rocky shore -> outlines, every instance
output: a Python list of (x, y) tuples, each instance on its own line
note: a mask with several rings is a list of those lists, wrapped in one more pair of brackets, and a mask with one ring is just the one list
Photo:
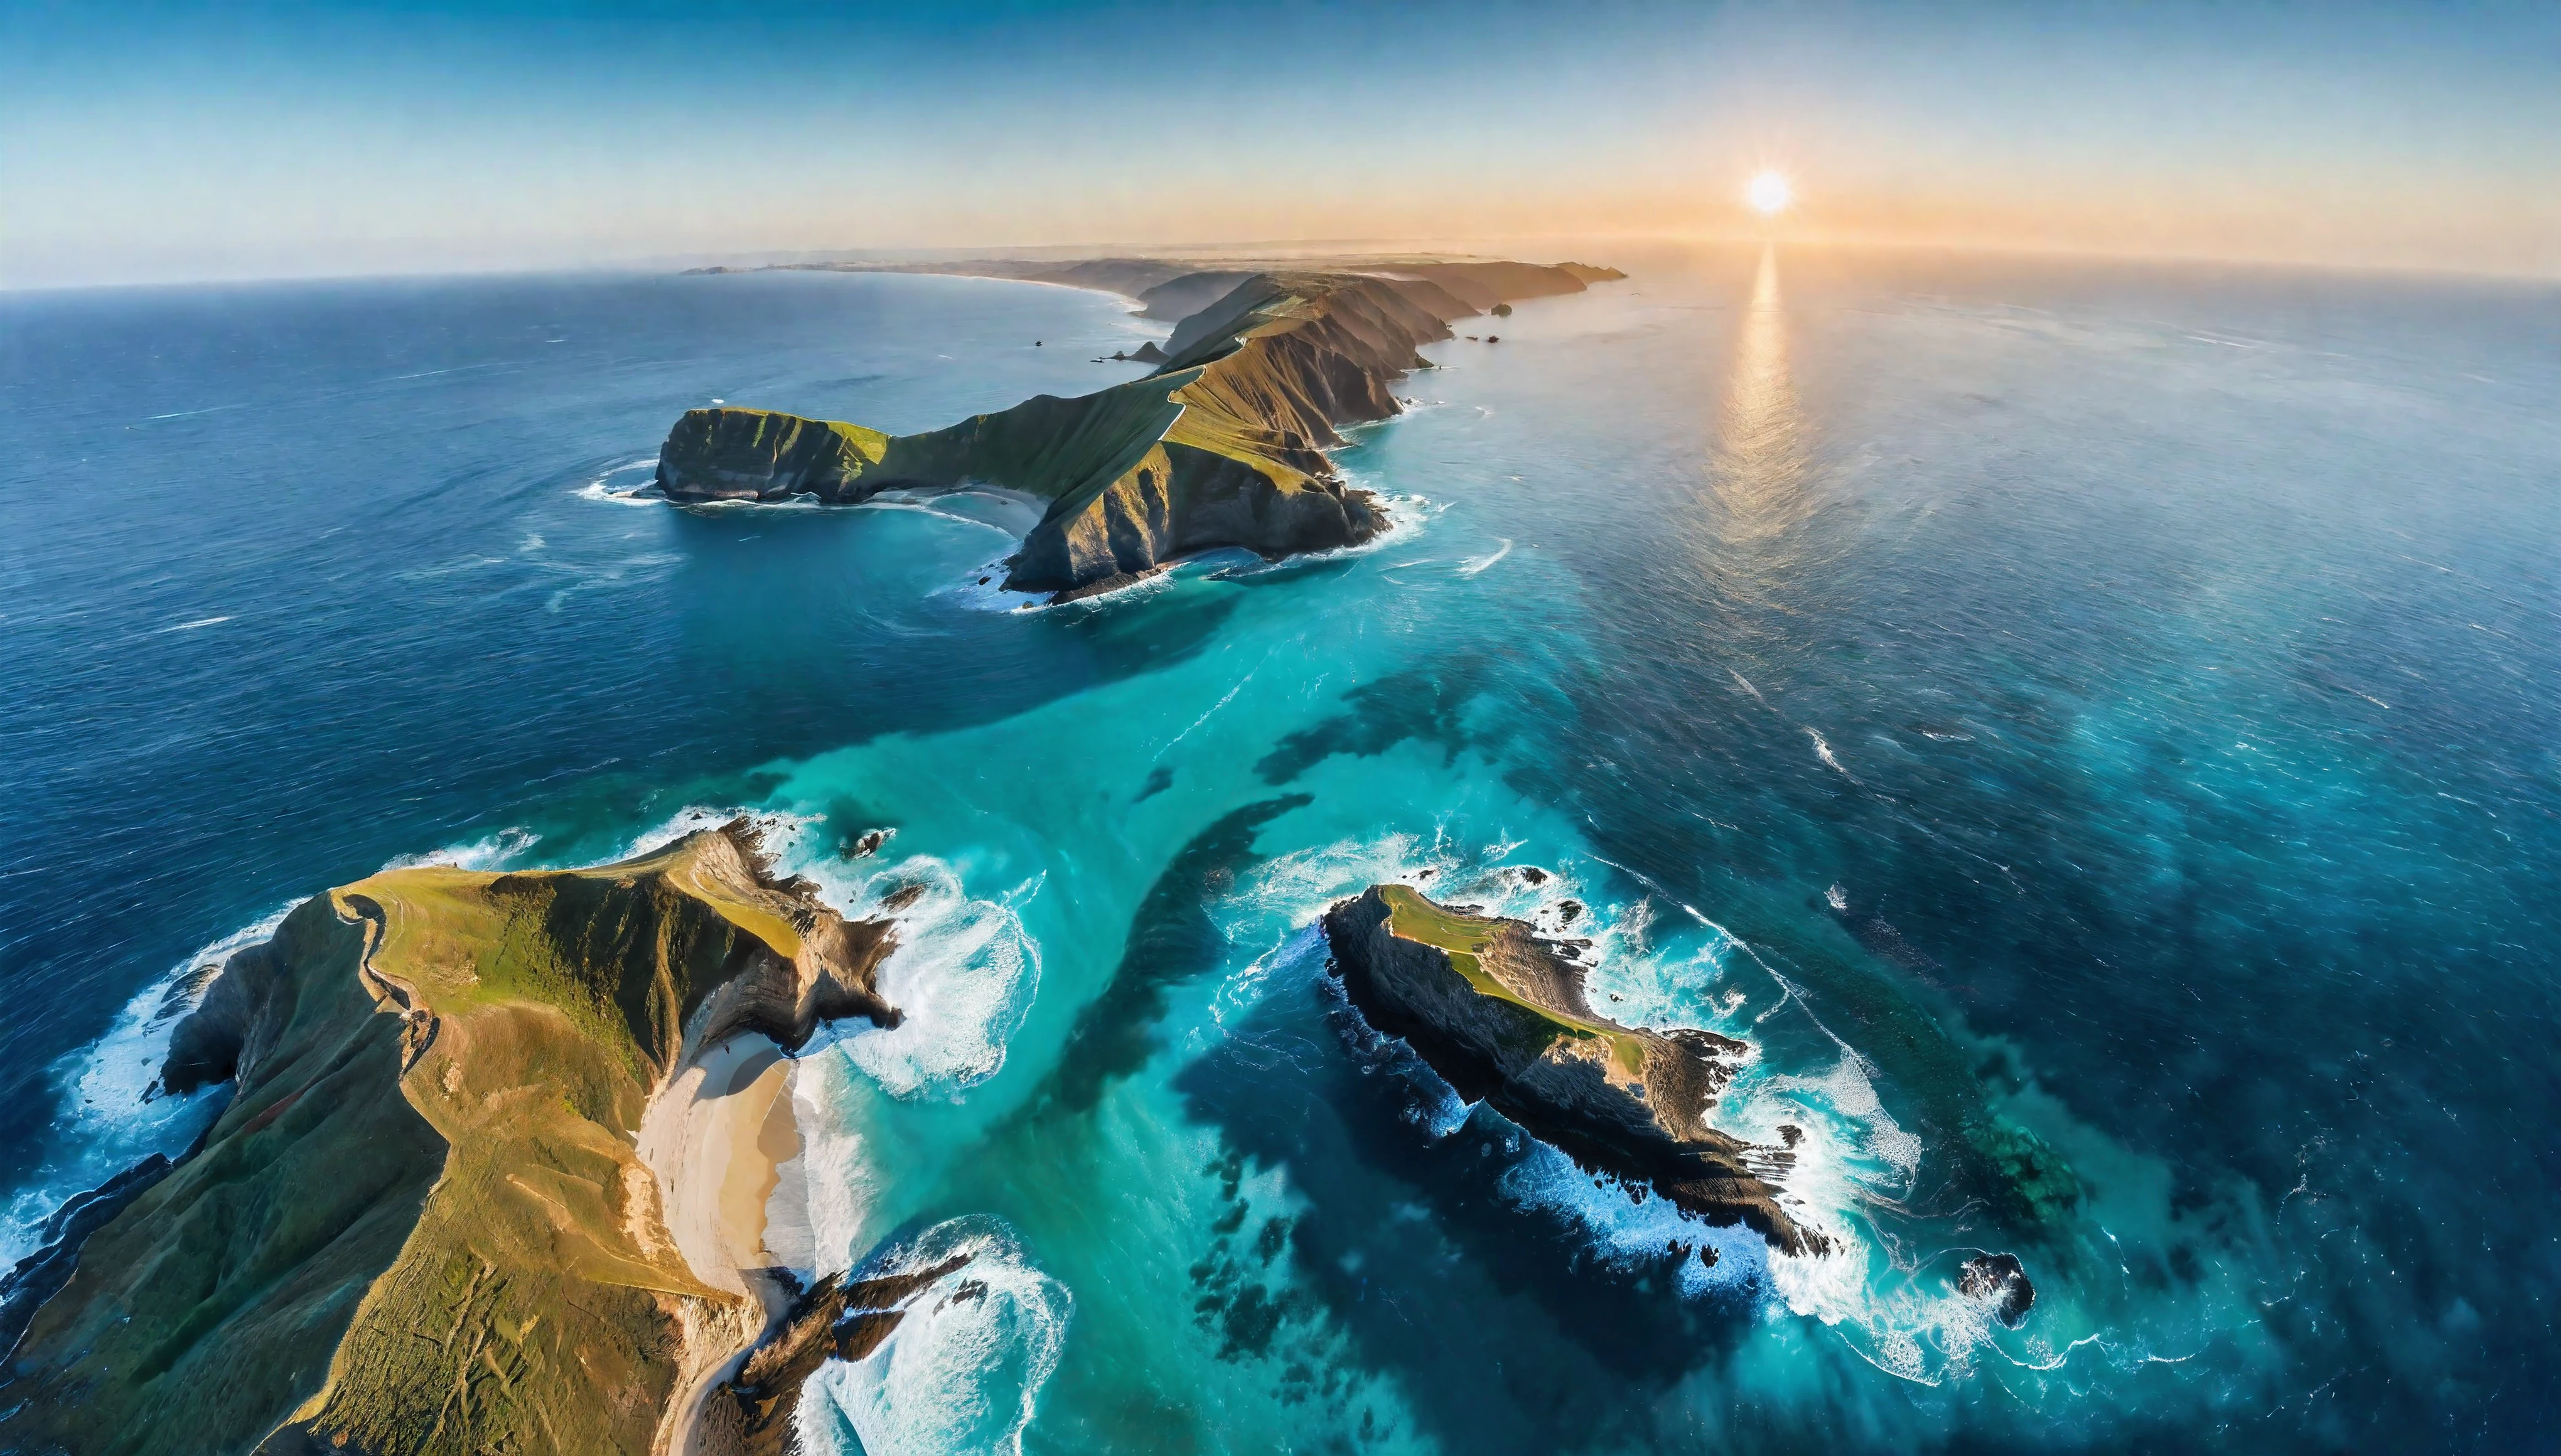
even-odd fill
[(1782, 1189), (1754, 1168), (1784, 1170), (1793, 1159), (1785, 1148), (1755, 1148), (1708, 1125), (1706, 1115), (1745, 1045), (1704, 1031), (1631, 1029), (1601, 1017), (1584, 1000), (1582, 967), (1551, 948), (1523, 921), (1479, 916), (1442, 906), (1404, 886), (1388, 885), (1335, 904), (1322, 919), (1334, 966), (1352, 1006), (1379, 1032), (1401, 1039), (1465, 1100), (1485, 1102), (1534, 1137), (1559, 1149), (1588, 1172), (1649, 1190), (1712, 1225), (1746, 1224), (1786, 1254), (1821, 1252), (1826, 1240), (1791, 1216)]
[(855, 505), (889, 489), (946, 490), (975, 485), (1016, 492), (1048, 504), (1007, 567), (1006, 588), (1067, 599), (1138, 580), (1186, 554), (1237, 547), (1272, 558), (1358, 545), (1386, 528), (1386, 514), (1372, 494), (1344, 484), (1325, 452), (1343, 443), (1339, 427), (1399, 413), (1393, 383), (1426, 363), (1417, 348), (1451, 336), (1449, 323), (1517, 299), (1573, 292), (1622, 274), (1580, 264), (1425, 261), (1180, 273), (1162, 277), (1143, 260), (1102, 260), (1073, 278), (1143, 288), (1144, 299), (1210, 300), (1180, 319), (1150, 376), (1078, 399), (1045, 396), (939, 430), (897, 437), (859, 425), (733, 406), (691, 410), (676, 422), (661, 452), (654, 488), (671, 501), (777, 500), (795, 496)]
[(777, 1055), (838, 1017), (897, 1024), (874, 979), (893, 938), (889, 921), (845, 921), (799, 882), (774, 878), (743, 820), (620, 864), (580, 871), (492, 874), (433, 867), (391, 871), (302, 903), (268, 941), (235, 955), (174, 1037), (162, 1079), (172, 1089), (231, 1080), (237, 1093), (197, 1150), (174, 1165), (145, 1166), (65, 1216), (88, 1234), (31, 1271), (56, 1288), (33, 1307), (0, 1375), (0, 1450), (87, 1452), (675, 1452), (696, 1449), (712, 1392), (796, 1310), (764, 1245), (765, 1200), (796, 1139)]

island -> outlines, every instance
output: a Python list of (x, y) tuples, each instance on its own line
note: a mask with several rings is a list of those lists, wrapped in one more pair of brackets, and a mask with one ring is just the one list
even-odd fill
[(799, 1289), (764, 1244), (767, 1198), (798, 1139), (781, 1060), (827, 1020), (900, 1021), (875, 985), (895, 924), (842, 918), (800, 881), (775, 878), (744, 820), (597, 870), (498, 874), (432, 867), (392, 870), (302, 902), (264, 943), (233, 956), (174, 1035), (162, 1078), (171, 1093), (230, 1080), (232, 1100), (189, 1157), (144, 1168), (117, 1212), (39, 1255), (55, 1289), (11, 1315), (19, 1333), (0, 1377), (0, 1450), (115, 1451), (698, 1453), (781, 1451), (801, 1379), (827, 1356), (862, 1354), (897, 1324), (901, 1304), (948, 1269)]
[(1407, 886), (1390, 883), (1334, 904), (1322, 918), (1335, 972), (1353, 1008), (1378, 1032), (1401, 1039), (1466, 1101), (1487, 1104), (1531, 1136), (1565, 1153), (1587, 1172), (1665, 1199), (1682, 1212), (1715, 1226), (1747, 1225), (1788, 1255), (1824, 1251), (1828, 1241), (1791, 1216), (1776, 1179), (1793, 1160), (1786, 1147), (1755, 1147), (1710, 1126), (1705, 1117), (1746, 1044), (1702, 1030), (1629, 1028), (1598, 1015), (1585, 1000), (1583, 968), (1524, 921), (1480, 915), (1437, 903)]
[[(889, 490), (990, 489), (1029, 498), (1041, 515), (1006, 565), (1005, 588), (1065, 602), (1135, 583), (1185, 555), (1237, 547), (1271, 559), (1359, 545), (1386, 529), (1386, 514), (1372, 493), (1346, 485), (1325, 452), (1343, 443), (1340, 427), (1400, 413), (1391, 385), (1425, 362), (1418, 347), (1451, 337), (1451, 322), (1520, 299), (1575, 292), (1623, 273), (1579, 263), (1418, 260), (1196, 270), (1140, 259), (1105, 259), (1059, 268), (993, 274), (1128, 290), (1147, 307), (1198, 304), (1176, 322), (1156, 369), (1142, 378), (1072, 400), (1046, 395), (931, 432), (895, 436), (861, 425), (744, 407), (694, 408), (676, 421), (661, 451), (653, 489), (675, 503), (805, 498), (855, 505)], [(942, 264), (932, 271), (985, 272), (996, 265)]]

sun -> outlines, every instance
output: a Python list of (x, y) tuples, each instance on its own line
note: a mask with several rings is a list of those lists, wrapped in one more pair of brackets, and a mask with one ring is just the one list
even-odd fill
[(1787, 178), (1774, 171), (1765, 171), (1752, 178), (1747, 190), (1747, 200), (1753, 208), (1765, 215), (1774, 216), (1787, 208), (1793, 200), (1793, 190)]

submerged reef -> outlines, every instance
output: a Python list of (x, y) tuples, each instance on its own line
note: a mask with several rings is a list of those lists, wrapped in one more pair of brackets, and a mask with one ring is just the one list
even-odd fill
[[(859, 425), (735, 406), (695, 409), (678, 419), (661, 451), (654, 487), (670, 501), (776, 500), (799, 495), (849, 505), (891, 489), (945, 490), (974, 486), (1015, 492), (1044, 503), (1043, 514), (1008, 565), (1006, 588), (1068, 600), (1141, 579), (1182, 555), (1238, 547), (1273, 558), (1357, 545), (1381, 533), (1388, 519), (1376, 497), (1344, 483), (1324, 452), (1343, 443), (1338, 427), (1398, 414), (1392, 383), (1424, 366), (1418, 346), (1451, 337), (1450, 322), (1514, 299), (1574, 292), (1622, 273), (1589, 265), (1423, 261), (1340, 268), (1185, 271), (1156, 278), (1164, 264), (1109, 258), (1061, 270), (1000, 274), (1136, 290), (1149, 305), (1207, 299), (1177, 322), (1154, 373), (1079, 399), (1044, 396), (935, 431), (895, 436)], [(964, 263), (935, 271), (982, 271)]]
[(1334, 904), (1322, 919), (1336, 972), (1353, 1007), (1379, 1032), (1402, 1039), (1466, 1101), (1487, 1103), (1527, 1133), (1567, 1154), (1586, 1171), (1651, 1191), (1712, 1225), (1747, 1224), (1784, 1253), (1820, 1252), (1827, 1240), (1789, 1214), (1781, 1190), (1754, 1168), (1786, 1169), (1793, 1160), (1785, 1148), (1755, 1148), (1708, 1125), (1704, 1115), (1731, 1076), (1729, 1063), (1746, 1045), (1705, 1031), (1627, 1028), (1598, 1015), (1584, 999), (1583, 968), (1550, 947), (1523, 921), (1480, 916), (1444, 906), (1403, 886), (1386, 885)]
[(162, 1077), (170, 1091), (229, 1080), (237, 1091), (196, 1152), (174, 1166), (139, 1170), (140, 1191), (67, 1255), (77, 1265), (31, 1317), (0, 1373), (0, 1450), (82, 1452), (628, 1452), (690, 1450), (708, 1391), (783, 1313), (790, 1294), (744, 1257), (762, 1242), (761, 1198), (739, 1227), (733, 1161), (755, 1155), (756, 1130), (729, 1119), (763, 1063), (726, 1064), (747, 1047), (769, 1060), (834, 1017), (896, 1023), (874, 980), (892, 937), (887, 922), (843, 920), (800, 882), (773, 878), (743, 821), (619, 864), (584, 871), (494, 874), (433, 867), (394, 870), (301, 903), (268, 941), (234, 955), (174, 1037)]

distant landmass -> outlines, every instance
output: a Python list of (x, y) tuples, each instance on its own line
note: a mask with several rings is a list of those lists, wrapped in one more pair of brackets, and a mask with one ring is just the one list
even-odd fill
[(796, 496), (853, 505), (891, 489), (992, 488), (1032, 498), (1043, 513), (1007, 566), (1006, 588), (1066, 601), (1134, 583), (1187, 554), (1237, 547), (1273, 558), (1359, 545), (1386, 528), (1387, 514), (1372, 493), (1345, 485), (1324, 452), (1343, 443), (1339, 427), (1398, 414), (1392, 384), (1427, 363), (1416, 349), (1451, 337), (1450, 323), (1524, 299), (1572, 293), (1624, 274), (1591, 264), (1440, 259), (1386, 259), (1215, 267), (1142, 258), (1107, 258), (1060, 264), (992, 260), (926, 265), (804, 264), (798, 268), (954, 273), (1101, 288), (1133, 297), (1145, 316), (1177, 319), (1162, 352), (1135, 356), (1159, 366), (1147, 377), (1080, 398), (1040, 397), (928, 433), (894, 436), (859, 425), (738, 406), (688, 410), (661, 449), (655, 488), (671, 501), (775, 500)]

